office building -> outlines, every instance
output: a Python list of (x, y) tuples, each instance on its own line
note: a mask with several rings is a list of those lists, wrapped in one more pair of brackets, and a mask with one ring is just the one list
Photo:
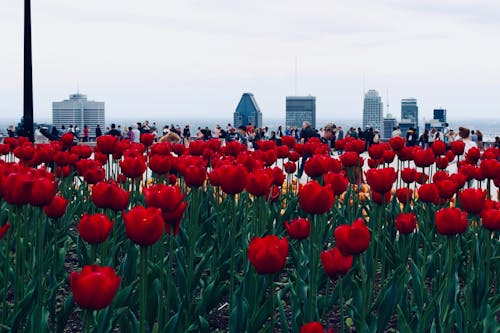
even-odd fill
[(447, 110), (445, 109), (439, 108), (441, 109), (434, 109), (433, 112), (433, 119), (436, 120), (437, 120), (442, 123), (446, 123), (447, 121)]
[(252, 93), (244, 93), (241, 98), (234, 113), (234, 127), (245, 126), (251, 123), (254, 127), (258, 128), (262, 127), (262, 113), (259, 108)]
[(304, 121), (309, 122), (313, 128), (316, 128), (316, 96), (286, 96), (286, 127), (292, 128), (293, 127), (301, 128)]
[(378, 129), (382, 129), (383, 123), (383, 104), (381, 98), (376, 90), (369, 90), (365, 94), (364, 98), (363, 113), (363, 128), (367, 128), (372, 127), (374, 130)]
[(392, 133), (394, 129), (397, 125), (397, 120), (391, 114), (387, 114), (383, 121), (382, 135), (382, 139), (384, 140), (388, 140), (392, 137)]
[(401, 100), (401, 117), (400, 128), (404, 136), (409, 128), (414, 128), (418, 136), (419, 131), (418, 122), (418, 111), (417, 100), (414, 98), (405, 98)]
[(95, 128), (98, 123), (103, 130), (105, 127), (105, 102), (89, 101), (86, 95), (77, 93), (75, 94), (71, 94), (68, 100), (52, 103), (52, 122), (59, 130), (64, 125), (67, 129), (71, 124), (74, 127), (78, 126), (82, 133), (84, 125), (87, 125), (89, 129), (89, 136), (91, 137), (95, 136)]

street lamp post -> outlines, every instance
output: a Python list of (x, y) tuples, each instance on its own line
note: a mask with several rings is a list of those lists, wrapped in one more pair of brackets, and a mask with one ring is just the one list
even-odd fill
[(30, 0), (24, 0), (24, 15), (25, 13), (24, 22), (24, 79), (23, 101), (24, 135), (32, 141), (34, 140), (33, 134), (34, 130), (33, 125), (33, 95), (32, 72), (32, 55), (31, 32), (31, 19)]

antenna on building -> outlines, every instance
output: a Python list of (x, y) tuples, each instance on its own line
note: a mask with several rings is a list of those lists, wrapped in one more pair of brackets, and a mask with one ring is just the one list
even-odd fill
[(297, 88), (298, 82), (297, 84), (298, 78), (298, 58), (299, 57), (295, 56), (295, 60), (294, 75), (294, 95), (297, 96)]

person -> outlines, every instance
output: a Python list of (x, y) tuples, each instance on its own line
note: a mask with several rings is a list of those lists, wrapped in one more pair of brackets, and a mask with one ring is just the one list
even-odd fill
[(159, 143), (160, 142), (179, 143), (181, 141), (181, 137), (175, 132), (177, 131), (169, 131), (159, 139)]
[(138, 124), (133, 124), (132, 127), (132, 131), (133, 141), (131, 138), (131, 141), (135, 143), (139, 143), (140, 141), (141, 131), (139, 129)]
[(191, 136), (190, 129), (189, 125), (185, 125), (182, 135), (183, 143), (188, 144), (189, 144), (190, 138)]
[(498, 136), (496, 136), (495, 139), (494, 147), (496, 148), (500, 148), (500, 137)]
[(451, 128), (447, 131), (449, 132), (443, 136), (446, 138), (445, 142), (447, 142), (447, 147), (450, 147), (451, 143), (456, 141), (458, 139), (456, 134), (453, 128)]
[(282, 127), (283, 126), (279, 125), (277, 131), (275, 132), (276, 134), (276, 142), (277, 146), (281, 146), (282, 144), (282, 136), (284, 135), (283, 132)]
[(15, 137), (15, 130), (14, 125), (10, 125), (7, 130), (8, 136), (11, 137)]
[(239, 126), (238, 129), (236, 137), (236, 141), (237, 140), (241, 143), (247, 145), (248, 141), (246, 133), (246, 127), (242, 125), (243, 126)]
[(329, 153), (331, 153), (334, 147), (335, 137), (335, 128), (333, 124), (329, 123), (324, 127), (322, 136), (320, 137), (320, 141), (325, 144), (327, 144), (329, 149)]
[(395, 126), (397, 127), (393, 127), (393, 131), (391, 137), (402, 137), (402, 133), (399, 126)]
[(229, 131), (227, 132), (226, 137), (226, 142), (229, 142), (237, 140), (238, 137), (236, 132), (234, 128), (231, 127)]
[[(311, 138), (316, 137), (317, 137), (317, 133), (316, 132), (312, 127), (310, 123), (306, 121), (304, 121), (302, 125), (302, 129), (300, 132), (300, 143), (303, 144), (307, 143)], [(306, 162), (312, 155), (309, 153), (305, 153), (302, 157), (300, 164), (298, 169), (297, 176), (300, 179), (302, 176), (304, 170), (304, 166)]]
[(373, 139), (373, 144), (379, 144), (380, 142), (381, 137), (380, 136), (380, 131), (377, 129), (375, 129)]
[(89, 140), (89, 130), (87, 125), (84, 125), (83, 134), (83, 142), (88, 142)]
[(479, 149), (483, 150), (484, 145), (483, 144), (483, 135), (481, 131), (477, 130), (476, 129), (477, 140), (477, 144)]
[(111, 128), (108, 133), (110, 135), (117, 136), (115, 137), (121, 138), (121, 133), (120, 131), (116, 129), (116, 125), (113, 122), (111, 125)]
[(423, 149), (425, 149), (428, 147), (429, 139), (429, 132), (426, 128), (419, 138), (418, 142)]
[(101, 136), (102, 136), (102, 130), (99, 124), (96, 125), (95, 133), (96, 139)]
[(471, 137), (470, 136), (470, 130), (467, 128), (463, 127), (459, 127), (459, 136), (464, 143), (465, 143), (464, 154), (465, 154), (472, 148), (477, 146), (476, 142), (472, 141)]
[(337, 135), (336, 139), (338, 140), (342, 140), (344, 137), (344, 132), (342, 126), (339, 126), (338, 128)]
[(473, 130), (472, 130), (470, 135), (470, 139), (477, 144), (478, 138), (478, 137), (475, 131)]
[(415, 132), (414, 134), (413, 128), (410, 128), (407, 133), (406, 136), (406, 145), (409, 146), (414, 146), (414, 142)]
[(52, 136), (51, 140), (59, 140), (59, 132), (56, 126), (53, 126), (51, 132), (51, 138)]

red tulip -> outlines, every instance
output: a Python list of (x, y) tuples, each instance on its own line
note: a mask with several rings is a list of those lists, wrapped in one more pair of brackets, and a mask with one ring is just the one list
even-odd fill
[(296, 143), (296, 141), (294, 137), (290, 136), (282, 136), (282, 144), (290, 148), (291, 149), (293, 149)]
[(273, 179), (262, 169), (257, 169), (249, 174), (247, 183), (246, 188), (249, 193), (256, 196), (264, 196), (269, 194), (272, 185)]
[(2, 239), (3, 238), (10, 227), (10, 224), (5, 224), (4, 226), (0, 227), (0, 239)]
[(360, 158), (358, 153), (354, 152), (346, 152), (340, 156), (340, 160), (341, 160), (343, 166), (347, 168), (349, 167), (362, 166), (364, 162), (362, 158)]
[(285, 267), (288, 251), (288, 242), (286, 238), (279, 238), (273, 235), (269, 235), (262, 238), (258, 237), (254, 237), (250, 242), (248, 249), (248, 257), (250, 262), (259, 274), (273, 274), (278, 272)]
[(413, 151), (414, 151), (413, 147), (403, 147), (401, 150), (397, 151), (397, 154), (400, 161), (407, 161), (412, 160), (413, 156)]
[(249, 180), (248, 170), (241, 164), (235, 165), (223, 165), (217, 169), (221, 178), (219, 179), (221, 188), (225, 193), (233, 195), (242, 192), (245, 188)]
[(486, 160), (482, 160), (480, 164), (480, 168), (484, 177), (489, 179), (493, 179), (497, 178), (500, 174), (500, 163), (498, 160), (494, 159), (484, 159)]
[(293, 162), (297, 162), (299, 160), (300, 156), (300, 154), (298, 152), (294, 151), (290, 151), (288, 157), (289, 161)]
[(276, 147), (276, 153), (278, 158), (282, 158), (283, 159), (288, 157), (289, 149), (289, 147), (285, 145), (280, 146)]
[(144, 195), (146, 200), (146, 204), (150, 207), (160, 208), (162, 211), (162, 215), (164, 220), (167, 233), (177, 235), (180, 228), (180, 222), (186, 207), (187, 207), (187, 203), (183, 201), (185, 197), (178, 186), (168, 186), (162, 184), (144, 188)]
[(155, 138), (155, 134), (153, 133), (142, 133), (140, 137), (140, 142), (143, 144), (147, 147), (151, 146), (153, 143)]
[(100, 166), (95, 166), (90, 168), (85, 169), (82, 174), (85, 181), (89, 184), (96, 184), (105, 180), (105, 170)]
[(71, 147), (74, 143), (75, 134), (71, 132), (66, 132), (68, 133), (65, 133), (61, 136), (60, 141), (63, 147), (63, 148), (67, 148)]
[[(166, 174), (170, 171), (171, 165), (171, 155), (153, 155), (149, 160), (149, 168), (153, 171), (161, 175), (165, 175)], [(159, 144), (157, 144), (152, 147), (155, 147)]]
[(399, 151), (405, 147), (405, 143), (406, 141), (404, 138), (400, 137), (394, 137), (389, 140), (389, 143), (391, 147), (394, 151)]
[(365, 150), (365, 148), (366, 144), (364, 140), (358, 139), (354, 139), (346, 142), (345, 146), (345, 150), (348, 152), (356, 152), (359, 154), (363, 153)]
[(412, 233), (415, 229), (417, 224), (417, 220), (415, 214), (413, 213), (401, 213), (396, 216), (396, 217), (394, 221), (396, 227), (400, 233), (404, 234), (408, 234)]
[(120, 188), (116, 183), (112, 182), (101, 182), (92, 186), (91, 199), (95, 205), (99, 208), (109, 208), (116, 211), (124, 210), (128, 206), (129, 202), (130, 193)]
[(496, 209), (485, 209), (482, 214), (482, 223), (483, 227), (491, 231), (493, 231), (500, 230), (500, 210)]
[(160, 209), (151, 207), (146, 209), (142, 206), (136, 206), (129, 211), (123, 213), (123, 217), (127, 236), (135, 243), (144, 246), (152, 245), (160, 239), (164, 231), (164, 221)]
[(316, 178), (322, 175), (325, 171), (323, 167), (323, 156), (319, 155), (315, 155), (313, 156), (307, 160), (304, 166), (304, 170), (309, 177)]
[(444, 155), (446, 152), (446, 145), (444, 141), (440, 140), (435, 140), (432, 145), (431, 147), (433, 152), (435, 153), (433, 154), (437, 156)]
[(15, 148), (13, 152), (14, 152), (15, 157), (16, 157), (26, 162), (32, 159), (35, 153), (35, 149), (32, 143), (26, 143), (24, 144), (19, 146)]
[(461, 206), (467, 212), (471, 214), (479, 214), (483, 209), (485, 202), (487, 194), (485, 190), (469, 188), (464, 190), (458, 194)]
[(451, 150), (455, 155), (459, 156), (463, 154), (464, 153), (465, 145), (465, 141), (464, 143), (461, 139), (460, 141), (455, 141), (450, 144), (451, 148)]
[(353, 257), (350, 255), (345, 256), (341, 253), (337, 247), (332, 248), (332, 249), (322, 252), (320, 256), (321, 261), (324, 269), (327, 275), (332, 278), (336, 277), (338, 275), (346, 275), (352, 266), (353, 261)]
[(190, 187), (198, 187), (202, 186), (206, 178), (207, 171), (205, 166), (192, 164), (187, 166), (186, 166), (184, 170), (183, 169), (182, 174), (185, 180), (186, 185)]
[(349, 183), (349, 181), (343, 174), (339, 173), (328, 172), (324, 177), (324, 183), (330, 185), (335, 195), (340, 195), (346, 191)]
[(405, 169), (401, 170), (401, 178), (405, 183), (410, 184), (414, 182), (416, 178), (416, 170), (413, 168), (403, 168)]
[(371, 158), (375, 160), (382, 158), (385, 148), (384, 146), (379, 144), (377, 144), (370, 146), (368, 149), (368, 153)]
[(106, 155), (109, 155), (114, 153), (119, 140), (118, 137), (111, 135), (105, 135), (98, 137), (96, 140), (96, 147), (99, 151), (100, 152)]
[(333, 204), (334, 200), (334, 195), (331, 187), (324, 187), (320, 185), (315, 181), (310, 181), (304, 185), (301, 189), (299, 193), (299, 203), (301, 208), (306, 212), (312, 214), (321, 214), (325, 213), (330, 210)]
[(428, 175), (422, 172), (416, 172), (415, 175), (415, 181), (419, 184), (424, 184), (428, 181), (429, 177)]
[(296, 172), (297, 168), (295, 163), (290, 161), (286, 161), (283, 166), (286, 173), (288, 174), (292, 174)]
[(291, 238), (301, 240), (306, 238), (309, 236), (310, 232), (311, 223), (310, 222), (307, 218), (297, 218), (289, 221), (285, 221), (285, 227), (288, 234)]
[(466, 160), (471, 164), (475, 165), (479, 159), (480, 157), (480, 150), (476, 147), (471, 147), (466, 154)]
[(439, 195), (442, 199), (448, 200), (452, 198), (457, 191), (457, 186), (453, 181), (449, 180), (441, 180), (436, 183)]
[(44, 206), (43, 209), (46, 215), (50, 218), (56, 219), (61, 217), (65, 214), (68, 201), (64, 197), (56, 195), (52, 200), (50, 204)]
[(10, 150), (10, 145), (3, 143), (4, 144), (0, 144), (0, 155), (5, 155), (9, 154)]
[(91, 310), (99, 310), (108, 306), (112, 301), (119, 287), (121, 279), (111, 267), (94, 265), (87, 266), (84, 266), (81, 272), (72, 272), (70, 276), (70, 285), (75, 301), (80, 307)]
[(137, 157), (135, 158), (131, 157), (127, 157), (122, 160), (119, 164), (120, 164), (121, 170), (124, 175), (129, 178), (137, 178), (142, 177), (142, 176), (146, 170), (146, 166), (145, 159), (141, 156), (142, 157)]
[(401, 188), (396, 190), (396, 195), (400, 203), (405, 204), (411, 202), (411, 201), (413, 197), (413, 190), (411, 189), (405, 188)]
[(443, 235), (454, 235), (465, 232), (467, 228), (468, 224), (466, 213), (457, 208), (443, 208), (436, 212), (435, 216), (436, 220), (436, 227), (439, 233)]
[(17, 205), (23, 205), (29, 203), (31, 195), (32, 187), (34, 182), (34, 178), (30, 175), (25, 172), (11, 172), (4, 178), (1, 190), (4, 199), (8, 204)]
[(393, 184), (397, 178), (397, 172), (392, 168), (385, 168), (381, 169), (373, 169), (367, 170), (365, 174), (367, 182), (370, 186), (371, 191), (379, 192), (380, 193), (384, 193), (389, 192), (392, 188)]
[(372, 195), (371, 198), (374, 203), (381, 205), (386, 204), (390, 202), (392, 197), (392, 193), (390, 191), (383, 193), (376, 192), (372, 191), (371, 194)]
[(418, 192), (419, 199), (424, 202), (431, 203), (437, 203), (437, 202), (439, 195), (437, 187), (434, 183), (430, 183), (432, 184), (425, 184), (419, 187)]
[(355, 220), (351, 226), (347, 225), (348, 224), (341, 225), (335, 229), (334, 234), (336, 242), (336, 247), (345, 255), (356, 255), (361, 253), (365, 251), (368, 247), (370, 243), (370, 232), (365, 223), (363, 219), (359, 218), (360, 219)]
[(31, 193), (29, 203), (34, 206), (43, 206), (49, 204), (55, 196), (57, 187), (57, 183), (54, 181), (45, 177), (38, 177), (33, 179), (34, 181), (31, 187)]
[(396, 154), (395, 151), (391, 150), (385, 150), (382, 157), (385, 163), (389, 163), (388, 164), (393, 162)]
[(420, 149), (416, 149), (413, 154), (413, 156), (414, 162), (417, 167), (428, 167), (434, 163), (434, 154), (432, 149), (426, 149), (424, 150)]
[(104, 242), (107, 238), (113, 227), (113, 222), (104, 214), (95, 214), (91, 215), (85, 213), (80, 220), (78, 227), (78, 231), (82, 239), (91, 244), (96, 244)]
[(441, 156), (436, 159), (436, 167), (441, 170), (442, 170), (446, 169), (449, 163), (448, 158), (445, 156)]

